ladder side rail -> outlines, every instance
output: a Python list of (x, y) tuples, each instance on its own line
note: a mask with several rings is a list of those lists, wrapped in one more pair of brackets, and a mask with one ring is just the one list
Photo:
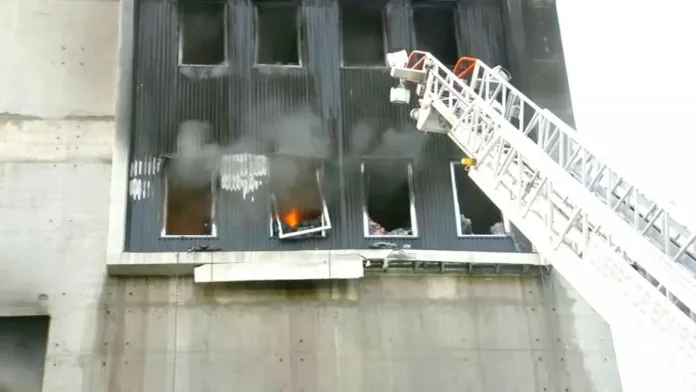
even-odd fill
[[(674, 213), (661, 208), (656, 209), (653, 213), (654, 218), (659, 214), (660, 219), (649, 219), (648, 208), (638, 204), (638, 194), (643, 204), (655, 205), (642, 192), (638, 192), (635, 187), (631, 187), (634, 191), (635, 197), (623, 198), (619, 204), (626, 208), (618, 208), (612, 197), (605, 197), (606, 192), (601, 192), (610, 178), (617, 178), (624, 187), (630, 187), (626, 181), (604, 164), (581, 143), (575, 131), (549, 111), (544, 109), (539, 112), (544, 120), (539, 122), (546, 126), (551, 125), (554, 129), (540, 129), (537, 135), (537, 141), (547, 154), (551, 156), (549, 147), (543, 145), (549, 135), (558, 151), (563, 147), (567, 150), (582, 151), (587, 163), (594, 162), (595, 167), (601, 166), (604, 171), (595, 183), (588, 187), (616, 213), (644, 235), (651, 242), (675, 262), (679, 264), (693, 275), (696, 271), (696, 248), (694, 244), (696, 237), (674, 218)], [(492, 78), (497, 79), (495, 84), (506, 85), (510, 97), (503, 93), (501, 99), (504, 105), (506, 98), (510, 101), (515, 99), (533, 108), (540, 109), (534, 103), (504, 80), (500, 78), (498, 74), (482, 63), (476, 70), (483, 70), (483, 76), (474, 73), (473, 79), (484, 83), (470, 83), (474, 89), (479, 88), (478, 94), (484, 97), (488, 96), (488, 92), (480, 92), (484, 88), (489, 86), (488, 80)], [(575, 164), (569, 167), (569, 171), (577, 179), (584, 178), (583, 173), (577, 173), (584, 166)], [(558, 154), (558, 157), (553, 157), (559, 164), (564, 165), (563, 154)], [(519, 128), (527, 121), (522, 117)], [(510, 121), (509, 116), (505, 118)]]
[[(608, 239), (590, 231), (588, 219), (578, 219), (578, 225), (572, 226), (564, 240), (556, 248), (551, 237), (542, 233), (544, 226), (549, 232), (558, 233), (568, 222), (571, 215), (564, 212), (554, 211), (550, 218), (545, 211), (559, 207), (559, 199), (545, 199), (541, 197), (534, 199), (516, 200), (495, 189), (498, 179), (511, 194), (519, 188), (521, 171), (512, 166), (503, 176), (496, 177), (488, 160), (470, 172), (472, 178), (505, 212), (521, 210), (519, 203), (529, 205), (531, 212), (524, 215), (517, 213), (510, 214), (511, 219), (523, 232), (531, 234), (530, 238), (539, 248), (539, 254), (554, 260), (554, 265), (589, 302), (623, 339), (624, 347), (617, 346), (617, 350), (630, 355), (646, 345), (659, 349), (651, 353), (647, 364), (654, 370), (659, 370), (653, 365), (661, 365), (661, 374), (680, 385), (696, 382), (696, 372), (692, 365), (696, 352), (696, 325), (670, 303), (635, 271), (625, 265), (622, 256), (617, 257)], [(611, 253), (604, 263), (598, 260), (592, 245), (594, 240), (609, 246), (605, 251)], [(671, 390), (686, 390), (675, 386)]]
[[(667, 223), (662, 219), (658, 219), (651, 224), (651, 217), (655, 215), (658, 209), (651, 204), (645, 196), (634, 188), (621, 184), (609, 190), (605, 185), (610, 178), (604, 178), (604, 183), (596, 184), (592, 189), (596, 196), (601, 199), (612, 208), (616, 209), (616, 213), (637, 229), (641, 231), (648, 229), (645, 236), (675, 261), (686, 269), (692, 275), (696, 269), (696, 257), (693, 252), (694, 236), (686, 228), (675, 221), (670, 215), (666, 215)], [(632, 193), (632, 196), (624, 197), (627, 193)]]
[[(578, 145), (591, 147), (590, 143), (585, 140), (581, 141), (578, 132), (572, 128), (559, 118), (549, 111), (541, 108), (507, 81), (501, 78), (499, 74), (482, 61), (477, 60), (474, 74), (481, 70), (485, 76), (480, 79), (496, 79), (498, 83), (505, 85), (507, 92), (511, 95), (518, 99), (524, 104), (528, 105), (533, 110), (542, 114), (547, 120), (561, 131), (570, 142)], [(666, 231), (670, 231), (670, 227), (676, 234), (673, 238), (673, 241), (678, 248), (692, 246), (688, 252), (692, 255), (691, 260), (686, 264), (696, 263), (696, 248), (689, 242), (683, 243), (692, 235), (682, 222), (688, 221), (674, 207), (667, 204), (662, 209), (668, 218), (667, 219), (670, 223)], [(658, 221), (653, 224), (658, 232), (662, 233), (662, 222)], [(668, 247), (662, 244), (663, 250), (668, 256), (671, 254), (667, 252)], [(644, 199), (651, 200), (644, 192), (640, 192)], [(622, 180), (624, 184), (623, 186), (628, 187), (626, 180)], [(615, 178), (624, 178), (614, 173)], [(640, 209), (637, 205), (631, 207), (634, 209)], [(439, 65), (446, 69), (442, 64), (438, 62)], [(681, 241), (674, 237), (683, 238)], [(599, 156), (601, 161), (606, 161)], [(478, 87), (472, 83), (472, 87)], [(591, 155), (597, 156), (596, 152)], [(647, 210), (644, 206), (642, 209)], [(598, 149), (590, 149), (595, 151)]]
[[(593, 186), (597, 189), (592, 189), (600, 199), (607, 202), (608, 206), (614, 209), (617, 204), (611, 204), (617, 196), (620, 200), (623, 195), (627, 195), (620, 204), (624, 205), (622, 217), (629, 223), (644, 234), (650, 241), (675, 262), (696, 273), (696, 247), (694, 246), (695, 232), (690, 231), (684, 224), (680, 223), (685, 221), (676, 209), (668, 205), (659, 205), (650, 199), (646, 194), (630, 184), (621, 176), (604, 164), (606, 172), (601, 182)], [(590, 153), (598, 166), (603, 160), (589, 150), (586, 141), (581, 142), (576, 132), (546, 109), (543, 114), (551, 120), (554, 125), (559, 127), (564, 135), (568, 135), (570, 142)], [(610, 184), (610, 179), (614, 179), (615, 190)]]
[[(567, 147), (572, 151), (581, 151), (579, 162), (575, 162), (569, 167), (569, 171), (575, 179), (583, 184), (618, 215), (637, 230), (682, 269), (694, 276), (696, 270), (696, 259), (693, 242), (696, 237), (684, 226), (678, 223), (667, 211), (651, 201), (633, 186), (629, 184), (600, 160), (576, 139), (572, 139)], [(613, 178), (617, 184), (616, 188), (608, 193), (609, 185)], [(593, 173), (591, 177), (595, 177), (593, 182), (589, 183), (587, 173)], [(549, 111), (544, 110), (546, 116), (553, 116)], [(565, 134), (561, 132), (561, 136), (556, 141), (562, 140)]]
[[(631, 255), (634, 260), (642, 260), (638, 263), (648, 270), (685, 303), (689, 308), (694, 309), (696, 302), (690, 290), (684, 289), (692, 283), (679, 278), (686, 278), (675, 274), (672, 267), (665, 263), (664, 255), (656, 255), (655, 248), (641, 236), (633, 230), (627, 230), (626, 222), (615, 215), (611, 217), (601, 216), (606, 214), (606, 204), (602, 203), (587, 189), (574, 179), (568, 178), (568, 172), (559, 167), (547, 154), (539, 154), (538, 147), (532, 140), (522, 135), (498, 113), (491, 109), (481, 97), (470, 89), (465, 83), (459, 83), (460, 90), (468, 92), (466, 99), (454, 89), (448, 93), (459, 97), (459, 102), (466, 102), (472, 97), (471, 103), (477, 105), (487, 117), (497, 123), (506, 142), (517, 149), (521, 146), (526, 150), (523, 154), (526, 158), (536, 162), (531, 167), (543, 167), (543, 171), (549, 171), (554, 181), (563, 184), (559, 187), (566, 190), (565, 195), (573, 194), (582, 199), (582, 204), (588, 209), (592, 210), (593, 219), (604, 221), (598, 226), (609, 227), (613, 238), (623, 238), (622, 242), (630, 244), (629, 248), (633, 248)], [(440, 85), (446, 87), (449, 83), (440, 79)], [(425, 91), (437, 98), (431, 88)], [(441, 79), (438, 74), (432, 73), (436, 78)], [(453, 121), (450, 114), (448, 121)], [(530, 158), (529, 154), (537, 154)], [(648, 258), (644, 255), (654, 255)], [(631, 244), (636, 241), (639, 245)]]
[[(561, 201), (562, 196), (556, 196), (557, 202), (548, 201), (553, 204), (555, 209), (562, 213), (566, 219), (561, 218), (555, 225), (566, 227), (565, 238), (576, 249), (578, 256), (582, 256), (587, 239), (587, 232), (594, 232), (601, 235), (607, 241), (622, 244), (630, 244), (623, 249), (617, 250), (615, 244), (612, 248), (621, 252), (627, 252), (631, 261), (636, 261), (644, 268), (652, 273), (660, 283), (673, 293), (662, 293), (672, 300), (671, 296), (675, 297), (690, 310), (692, 318), (695, 300), (693, 292), (693, 279), (683, 274), (674, 273), (673, 266), (664, 260), (664, 256), (655, 253), (656, 249), (650, 247), (649, 244), (637, 237), (638, 233), (632, 230), (627, 230), (625, 221), (617, 220), (618, 216), (610, 216), (598, 205), (589, 208), (585, 207), (581, 209), (588, 211), (596, 211), (587, 213), (588, 225), (572, 235), (570, 229), (574, 227), (570, 220), (572, 207), (565, 206)], [(566, 191), (568, 184), (559, 186), (559, 182), (556, 178), (560, 173), (548, 176), (554, 192), (562, 195), (577, 194), (582, 193), (578, 189)], [(509, 143), (517, 149), (520, 143), (535, 144), (532, 140), (522, 137), (520, 141)], [(583, 201), (576, 204), (582, 206), (598, 204), (594, 198), (591, 197)], [(536, 163), (526, 159), (531, 152), (521, 153), (530, 166), (539, 167)], [(603, 222), (604, 219), (595, 219), (599, 216), (609, 218), (609, 223)], [(553, 163), (547, 161), (546, 166), (552, 167), (557, 166)], [(549, 221), (555, 222), (553, 218), (560, 218), (555, 214)], [(580, 236), (580, 231), (585, 231), (584, 236)], [(549, 171), (541, 169), (541, 173)], [(551, 232), (557, 234), (557, 229)], [(528, 181), (532, 178), (528, 175)]]
[[(696, 337), (696, 325), (672, 305), (658, 300), (663, 296), (651, 287), (641, 288), (640, 283), (650, 284), (626, 265), (623, 269), (623, 258), (598, 265), (585, 257), (592, 252), (587, 248), (597, 239), (589, 228), (590, 224), (583, 213), (577, 225), (571, 226), (563, 241), (555, 247), (554, 238), (548, 234), (563, 232), (573, 213), (555, 210), (561, 207), (565, 208), (567, 204), (557, 197), (532, 199), (528, 197), (515, 200), (511, 196), (525, 180), (522, 176), (525, 172), (512, 164), (507, 172), (497, 178), (491, 163), (494, 159), (488, 159), (470, 172), (473, 181), (484, 190), (519, 228), (524, 231), (538, 248), (540, 254), (549, 259), (555, 260), (553, 264), (588, 301), (593, 307), (624, 339), (628, 346), (616, 347), (623, 353), (635, 353), (637, 348), (633, 345), (660, 340), (662, 350), (648, 358), (648, 365), (655, 365), (655, 361), (666, 364), (683, 362), (690, 354), (693, 359), (694, 346), (688, 346), (687, 339), (691, 336)], [(670, 366), (664, 374), (682, 382), (691, 374), (680, 370), (689, 365), (680, 367)], [(670, 321), (667, 329), (655, 322), (664, 318)], [(509, 193), (502, 192), (495, 183), (500, 179)], [(611, 279), (598, 281), (606, 272), (608, 267)], [(626, 336), (624, 332), (638, 332), (639, 337)], [(526, 216), (519, 212), (527, 206), (531, 207)], [(612, 273), (617, 268), (629, 271), (620, 273)], [(548, 188), (544, 184), (541, 188), (553, 190), (552, 182)], [(606, 238), (599, 237), (600, 242), (608, 244)], [(683, 336), (687, 338), (679, 342), (674, 339)], [(542, 175), (539, 179), (543, 181), (546, 177)], [(659, 339), (669, 335), (667, 340)], [(547, 210), (554, 210), (550, 215)], [(672, 388), (676, 391), (685, 389)], [(612, 254), (614, 250), (608, 249)]]

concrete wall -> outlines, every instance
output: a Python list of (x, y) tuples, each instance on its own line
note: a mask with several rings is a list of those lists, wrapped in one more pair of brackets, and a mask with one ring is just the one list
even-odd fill
[[(619, 391), (610, 334), (604, 322), (554, 276), (548, 281), (513, 278), (490, 279), (458, 277), (369, 278), (359, 282), (292, 286), (194, 286), (190, 279), (107, 279), (105, 271), (113, 117), (118, 3), (109, 1), (73, 1), (13, 0), (0, 2), (0, 41), (9, 56), (0, 63), (0, 181), (0, 316), (49, 314), (51, 318), (42, 391), (228, 391), (232, 386), (251, 391), (461, 390), (490, 391)], [(4, 375), (19, 373), (19, 360), (0, 360), (0, 389), (4, 392), (31, 392), (26, 381), (18, 383)], [(34, 368), (33, 389), (37, 390), (42, 369)]]
[(0, 320), (0, 392), (31, 392), (41, 390), (45, 349), (48, 357), (43, 391), (88, 391), (80, 386), (93, 373), (86, 368), (98, 355), (96, 346), (81, 344), (82, 330), (95, 323), (97, 304), (104, 280), (105, 246), (107, 223), (111, 151), (113, 142), (114, 84), (115, 77), (118, 1), (72, 1), (11, 0), (0, 2), (0, 42), (3, 52), (0, 68), (0, 316), (47, 314), (53, 315), (47, 346), (37, 329), (16, 326), (17, 320)]

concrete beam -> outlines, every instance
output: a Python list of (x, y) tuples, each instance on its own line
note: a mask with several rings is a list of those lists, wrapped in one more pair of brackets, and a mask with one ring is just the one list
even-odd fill
[(275, 257), (257, 261), (249, 261), (225, 263), (213, 263), (195, 267), (194, 272), (194, 282), (199, 283), (248, 281), (297, 280), (350, 279), (355, 279), (364, 277), (363, 266), (363, 258), (358, 255), (330, 255), (318, 253), (304, 256), (300, 258), (284, 256), (281, 252), (276, 252)]
[[(362, 277), (363, 272), (357, 273), (354, 265), (363, 265), (363, 261), (414, 261), (499, 266), (547, 266), (546, 262), (542, 261), (537, 254), (486, 252), (450, 251), (402, 249), (396, 251), (387, 249), (346, 249), (342, 250), (242, 252), (194, 252), (122, 253), (109, 258), (107, 265), (109, 274), (113, 276), (197, 276), (209, 275), (214, 282), (224, 276), (227, 281), (232, 274), (240, 274), (235, 280), (275, 280), (298, 279), (344, 279)], [(211, 266), (199, 269), (200, 273), (193, 271), (200, 266)], [(259, 275), (251, 279), (252, 272)]]

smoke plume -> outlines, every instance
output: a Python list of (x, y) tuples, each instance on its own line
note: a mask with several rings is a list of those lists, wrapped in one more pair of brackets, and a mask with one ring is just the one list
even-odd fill
[(187, 120), (182, 123), (179, 128), (177, 138), (177, 159), (173, 160), (170, 175), (170, 179), (180, 185), (195, 187), (203, 186), (211, 181), (212, 177), (217, 171), (222, 153), (222, 149), (218, 146), (210, 142), (211, 136), (211, 127), (208, 123), (196, 120)]
[[(195, 186), (204, 186), (219, 169), (220, 162), (223, 155), (274, 152), (270, 158), (270, 173), (276, 193), (292, 188), (298, 183), (306, 183), (309, 175), (315, 176), (308, 164), (317, 159), (322, 160), (329, 165), (338, 163), (332, 136), (325, 130), (324, 123), (318, 114), (306, 106), (290, 110), (284, 109), (280, 102), (272, 101), (258, 108), (258, 112), (247, 112), (249, 121), (232, 144), (225, 146), (213, 144), (211, 124), (198, 120), (186, 120), (179, 126), (177, 138), (177, 159), (172, 162), (172, 179), (184, 185)], [(398, 186), (405, 179), (401, 159), (417, 159), (422, 153), (426, 140), (426, 135), (408, 126), (403, 129), (391, 128), (383, 130), (376, 125), (378, 121), (362, 120), (345, 132), (349, 141), (344, 152), (344, 173), (346, 177), (359, 174), (360, 164), (364, 156), (385, 159), (375, 167), (387, 175), (395, 177), (394, 186)], [(322, 184), (325, 198), (329, 200), (340, 190), (338, 177), (334, 176), (324, 176)], [(275, 113), (263, 121), (252, 121), (268, 113)]]

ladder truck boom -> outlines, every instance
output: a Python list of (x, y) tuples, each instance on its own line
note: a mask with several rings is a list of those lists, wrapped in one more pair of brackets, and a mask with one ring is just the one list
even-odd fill
[(521, 230), (534, 246), (536, 251), (570, 282), (611, 327), (624, 391), (647, 390), (653, 387), (673, 391), (696, 391), (696, 232), (687, 228), (686, 220), (669, 206), (659, 205), (609, 167), (573, 129), (547, 110), (539, 107), (510, 84), (510, 74), (500, 66), (492, 68), (475, 58), (463, 57), (451, 70), (429, 53), (400, 51), (387, 55), (391, 76), (400, 81), (390, 92), (390, 101), (410, 105), (412, 91), (407, 84), (415, 84), (416, 105), (410, 112), (418, 130), (447, 135), (465, 154), (470, 177), (499, 208), (505, 217)]

